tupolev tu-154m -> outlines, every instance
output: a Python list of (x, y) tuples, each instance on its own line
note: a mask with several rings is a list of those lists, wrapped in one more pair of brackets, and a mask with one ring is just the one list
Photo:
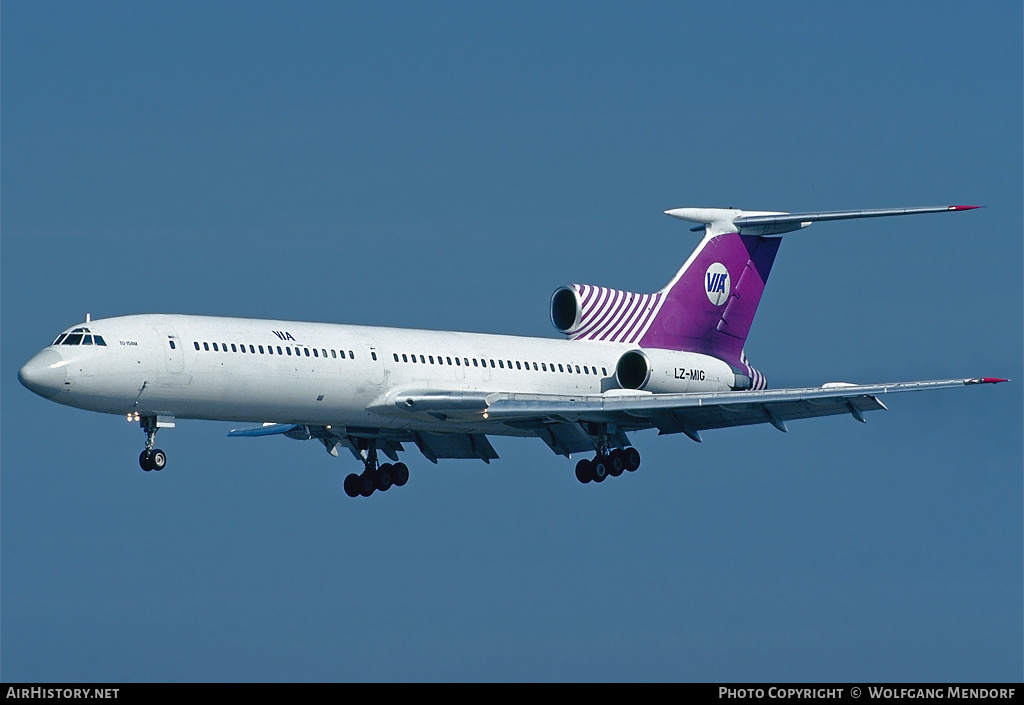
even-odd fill
[(86, 321), (66, 329), (22, 367), (18, 377), (24, 386), (48, 400), (88, 410), (125, 416), (145, 430), (146, 444), (138, 459), (143, 471), (163, 470), (168, 456), (154, 445), (158, 429), (173, 427), (176, 419), (202, 419), (263, 424), (229, 432), (236, 437), (280, 435), (299, 440), (317, 440), (332, 456), (347, 448), (364, 467), (344, 479), (348, 496), (365, 496), (407, 483), (410, 471), (397, 455), (413, 444), (429, 460), (469, 458), (488, 462), (498, 457), (487, 436), (538, 437), (559, 455), (586, 454), (575, 466), (575, 475), (584, 484), (638, 469), (641, 459), (628, 434), (645, 429), (684, 434), (698, 443), (704, 430), (767, 423), (784, 432), (793, 419), (846, 414), (863, 423), (865, 412), (886, 408), (878, 398), (884, 394), (1002, 382), (989, 377), (878, 384), (827, 383), (819, 387), (772, 389), (744, 355), (744, 345), (783, 235), (821, 221), (971, 210), (974, 206), (796, 213), (713, 208), (678, 208), (665, 213), (697, 224), (701, 242), (666, 286), (650, 295), (580, 284), (558, 288), (550, 299), (550, 320), (566, 340), (456, 332), (186, 315), (141, 314)]

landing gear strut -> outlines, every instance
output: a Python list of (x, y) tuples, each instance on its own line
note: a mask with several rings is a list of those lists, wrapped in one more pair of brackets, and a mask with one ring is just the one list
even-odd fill
[(593, 460), (583, 459), (578, 462), (575, 471), (577, 479), (584, 484), (593, 481), (599, 483), (604, 481), (609, 475), (615, 477), (621, 475), (623, 471), (634, 471), (639, 468), (641, 460), (639, 452), (634, 448), (629, 447), (621, 449), (614, 449), (609, 452), (599, 452)]
[(349, 497), (355, 497), (359, 496), (368, 497), (375, 491), (386, 491), (393, 486), (404, 486), (409, 480), (409, 469), (404, 463), (400, 462), (394, 464), (386, 463), (378, 465), (376, 445), (372, 438), (363, 452), (364, 458), (364, 471), (360, 474), (351, 473), (344, 479), (344, 490)]
[(157, 419), (153, 417), (145, 417), (140, 420), (140, 424), (148, 436), (145, 448), (139, 456), (139, 462), (141, 469), (147, 472), (154, 470), (159, 471), (166, 467), (167, 459), (166, 454), (162, 450), (154, 448), (155, 442), (155, 436), (158, 429), (157, 423)]

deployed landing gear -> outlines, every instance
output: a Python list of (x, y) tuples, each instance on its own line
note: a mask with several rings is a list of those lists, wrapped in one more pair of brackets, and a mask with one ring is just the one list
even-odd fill
[(155, 437), (158, 427), (156, 418), (148, 417), (140, 419), (140, 423), (147, 435), (147, 440), (145, 450), (139, 455), (139, 462), (141, 469), (147, 472), (155, 470), (158, 471), (163, 470), (167, 463), (167, 459), (166, 454), (162, 450), (154, 448), (155, 441)]
[(359, 496), (368, 497), (375, 491), (386, 491), (393, 486), (404, 486), (409, 480), (409, 469), (404, 463), (400, 462), (394, 464), (386, 463), (378, 466), (375, 446), (371, 444), (367, 450), (364, 462), (365, 470), (360, 474), (351, 473), (344, 479), (344, 490), (349, 497), (355, 497)]
[(592, 481), (599, 483), (604, 481), (609, 475), (615, 477), (621, 475), (623, 471), (634, 471), (639, 468), (641, 460), (639, 452), (635, 448), (630, 447), (622, 449), (615, 449), (609, 452), (599, 452), (593, 460), (583, 459), (577, 463), (575, 473), (578, 480), (585, 484)]
[(152, 470), (159, 471), (165, 467), (167, 462), (166, 454), (160, 449), (144, 450), (140, 455), (139, 459), (140, 467), (147, 472)]

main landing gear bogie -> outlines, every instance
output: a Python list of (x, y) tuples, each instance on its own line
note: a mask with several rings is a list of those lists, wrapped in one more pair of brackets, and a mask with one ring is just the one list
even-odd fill
[(368, 497), (375, 491), (385, 492), (393, 486), (403, 486), (409, 481), (409, 469), (402, 461), (394, 464), (386, 463), (381, 465), (375, 469), (368, 465), (366, 469), (360, 474), (351, 473), (344, 479), (344, 489), (347, 495), (354, 498), (359, 496)]
[(633, 447), (615, 449), (606, 453), (598, 453), (593, 460), (583, 459), (577, 463), (575, 473), (578, 480), (585, 484), (592, 481), (598, 483), (603, 482), (608, 476), (617, 477), (625, 471), (634, 471), (639, 468), (641, 459), (638, 451)]

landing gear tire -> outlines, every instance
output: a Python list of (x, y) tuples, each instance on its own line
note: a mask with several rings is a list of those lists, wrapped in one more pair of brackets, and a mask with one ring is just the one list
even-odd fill
[(409, 469), (404, 463), (398, 462), (392, 466), (391, 472), (394, 485), (400, 487), (405, 485), (409, 479)]
[(392, 470), (393, 466), (389, 464), (385, 464), (380, 466), (374, 474), (374, 479), (375, 489), (383, 492), (391, 488), (393, 484)]
[(360, 496), (360, 476), (354, 473), (350, 473), (344, 480), (344, 492), (350, 497), (354, 498)]
[(595, 482), (600, 483), (604, 481), (608, 475), (609, 462), (606, 456), (598, 455), (591, 465), (592, 471), (591, 470), (592, 478)]
[(626, 465), (622, 450), (618, 449), (614, 449), (608, 456), (608, 471), (611, 476), (616, 477), (620, 476), (625, 469)]
[(161, 449), (156, 449), (151, 452), (150, 459), (150, 465), (153, 470), (160, 471), (166, 466), (167, 462), (166, 454)]
[(139, 459), (139, 463), (142, 470), (148, 472), (153, 469), (150, 464), (150, 458), (151, 452), (146, 450), (141, 452)]
[(359, 477), (359, 494), (364, 497), (369, 497), (374, 492), (376, 485), (373, 470), (365, 470)]
[(625, 464), (626, 470), (632, 472), (638, 469), (641, 463), (641, 457), (639, 451), (632, 447), (630, 447), (623, 450), (622, 453)]
[(592, 470), (592, 462), (585, 458), (577, 463), (575, 471), (576, 477), (578, 481), (584, 484), (589, 483), (593, 479)]

